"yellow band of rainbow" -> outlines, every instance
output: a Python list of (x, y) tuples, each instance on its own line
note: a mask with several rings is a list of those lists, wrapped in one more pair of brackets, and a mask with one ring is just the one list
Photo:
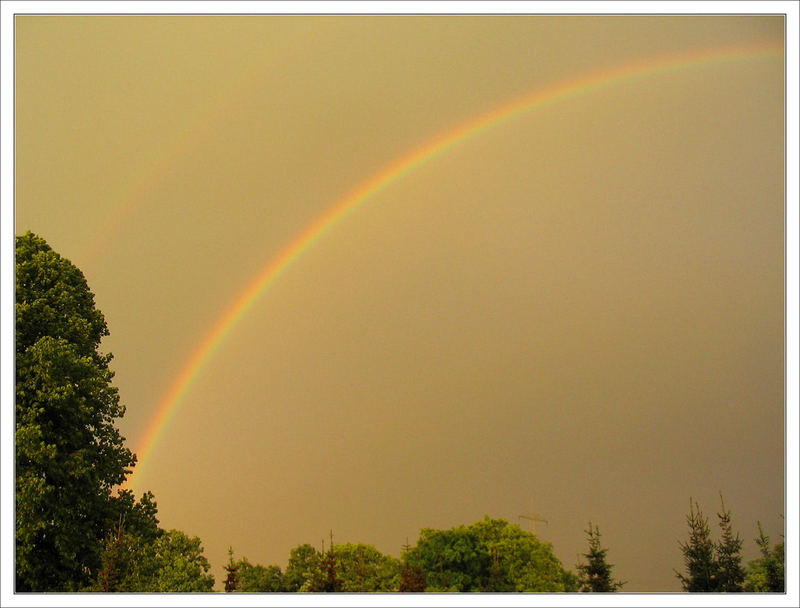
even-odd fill
[(271, 285), (311, 246), (361, 205), (392, 184), (425, 163), (473, 137), (519, 115), (577, 96), (632, 80), (677, 70), (768, 56), (783, 57), (783, 43), (768, 42), (764, 44), (703, 50), (643, 61), (603, 70), (546, 87), (490, 111), (432, 139), (374, 174), (341, 199), (283, 248), (236, 297), (194, 350), (159, 403), (139, 446), (139, 463), (127, 483), (128, 487), (135, 489), (138, 476), (149, 461), (158, 442), (186, 395), (225, 339)]

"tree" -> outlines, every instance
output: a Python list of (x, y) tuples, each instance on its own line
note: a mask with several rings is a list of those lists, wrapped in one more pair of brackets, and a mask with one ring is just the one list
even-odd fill
[(614, 592), (621, 588), (626, 582), (613, 580), (611, 574), (614, 565), (606, 563), (607, 549), (601, 547), (599, 529), (597, 525), (593, 526), (589, 521), (589, 528), (585, 531), (589, 545), (589, 553), (583, 554), (586, 559), (586, 563), (577, 565), (580, 590), (586, 592)]
[(344, 543), (335, 545), (333, 553), (337, 578), (341, 583), (341, 592), (385, 592), (396, 591), (400, 583), (399, 560), (383, 554), (371, 545), (363, 544)]
[(300, 590), (310, 577), (312, 572), (318, 569), (320, 564), (321, 558), (320, 554), (311, 544), (304, 544), (292, 549), (284, 575), (284, 590), (290, 592), (296, 592)]
[(347, 543), (334, 545), (332, 539), (328, 551), (318, 551), (309, 545), (302, 545), (293, 550), (283, 580), (283, 588), (287, 591), (316, 592), (395, 592), (400, 584), (400, 569), (399, 560), (383, 554), (371, 545)]
[(426, 588), (426, 578), (425, 573), (420, 567), (409, 565), (407, 561), (404, 561), (401, 568), (401, 580), (398, 589), (399, 592), (410, 592), (415, 593), (424, 592)]
[(764, 534), (760, 520), (758, 524), (759, 535), (755, 540), (761, 552), (761, 558), (753, 560), (748, 563), (744, 586), (744, 590), (748, 592), (778, 592), (783, 593), (785, 589), (785, 547), (783, 541), (770, 550), (770, 538)]
[(730, 511), (725, 509), (724, 501), (720, 493), (722, 510), (718, 515), (720, 525), (722, 532), (720, 540), (716, 547), (717, 575), (716, 592), (742, 592), (745, 574), (741, 561), (742, 541), (738, 534), (732, 533)]
[(236, 591), (243, 592), (280, 592), (284, 590), (283, 583), (283, 575), (279, 566), (275, 565), (264, 566), (260, 564), (251, 564), (246, 557), (244, 557), (235, 563), (237, 570), (237, 579), (238, 579)]
[(551, 544), (543, 542), (530, 532), (523, 530), (516, 524), (511, 524), (501, 519), (491, 519), (487, 516), (483, 520), (469, 526), (477, 535), (483, 546), (487, 548), (493, 563), (490, 569), (487, 582), (483, 587), (482, 591), (543, 592), (566, 592), (577, 591), (577, 582), (574, 575), (564, 568), (553, 552)]
[(564, 570), (549, 544), (543, 543), (531, 533), (501, 519), (487, 518), (469, 526), (461, 526), (447, 530), (422, 529), (416, 546), (406, 552), (405, 557), (408, 569), (416, 569), (423, 572), (427, 591), (456, 591), (460, 592), (479, 591), (549, 591), (554, 592), (574, 590), (574, 577)]
[(109, 333), (102, 313), (94, 306), (94, 298), (81, 271), (50, 248), (44, 240), (30, 232), (16, 238), (16, 299), (15, 306), (16, 374), (15, 438), (16, 450), (16, 591), (72, 591), (85, 588), (99, 573), (104, 539), (113, 534), (123, 513), (144, 529), (157, 525), (152, 494), (136, 504), (131, 493), (113, 493), (123, 481), (137, 459), (123, 444), (123, 438), (113, 423), (125, 413), (116, 389), (111, 384), (113, 373), (109, 368), (112, 355), (99, 353), (100, 340)]
[(686, 519), (689, 529), (689, 538), (687, 543), (678, 542), (683, 554), (687, 575), (675, 572), (682, 584), (684, 590), (691, 592), (707, 592), (714, 591), (716, 586), (717, 566), (714, 556), (714, 547), (711, 537), (707, 519), (703, 515), (697, 502), (693, 504), (690, 498), (690, 512)]
[(104, 566), (91, 590), (129, 592), (209, 592), (213, 590), (214, 576), (208, 573), (210, 565), (204, 554), (200, 538), (189, 536), (178, 530), (161, 530), (158, 536), (150, 541), (123, 532), (108, 540), (103, 556)]
[(732, 534), (730, 512), (726, 510), (721, 493), (722, 511), (718, 513), (719, 523), (722, 532), (720, 542), (712, 542), (708, 521), (703, 515), (698, 503), (690, 501), (690, 513), (687, 517), (689, 532), (688, 542), (679, 544), (684, 557), (686, 574), (676, 573), (682, 584), (685, 591), (696, 592), (730, 592), (741, 591), (744, 578), (744, 572), (741, 566), (741, 552), (742, 542), (737, 534)]
[(409, 563), (425, 572), (426, 584), (426, 591), (446, 591), (463, 592), (480, 590), (488, 573), (491, 562), (490, 555), (481, 544), (476, 534), (465, 526), (460, 526), (449, 530), (422, 529), (417, 545), (409, 551)]
[(99, 573), (97, 582), (91, 590), (106, 592), (110, 592), (117, 591), (119, 587), (120, 571), (124, 566), (123, 560), (125, 559), (125, 535), (121, 519), (116, 534), (109, 537), (106, 542), (106, 546), (102, 555), (102, 567)]
[(227, 574), (225, 582), (225, 592), (234, 592), (237, 588), (237, 575), (238, 567), (233, 558), (233, 552), (232, 547), (229, 547), (229, 557), (228, 564), (225, 568)]

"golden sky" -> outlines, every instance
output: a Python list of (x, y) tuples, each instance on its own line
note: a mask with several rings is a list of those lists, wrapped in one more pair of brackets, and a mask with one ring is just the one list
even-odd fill
[[(515, 522), (532, 507), (550, 523), (536, 528), (568, 569), (585, 549), (586, 522), (598, 523), (617, 576), (628, 581), (627, 591), (675, 591), (690, 495), (714, 518), (722, 491), (749, 558), (755, 557), (756, 519), (775, 540), (782, 531), (784, 506), (784, 119), (783, 56), (771, 55), (696, 65), (624, 81), (515, 116), (457, 145), (398, 179), (323, 236), (268, 289), (220, 346), (160, 436), (138, 483), (156, 494), (161, 524), (200, 536), (219, 581), (229, 546), (252, 562), (285, 564), (291, 547), (323, 540), (369, 543), (394, 556), (425, 527), (447, 528), (491, 516)], [(102, 348), (113, 353), (116, 382), (128, 410), (119, 427), (137, 452), (158, 404), (206, 333), (272, 257), (353, 188), (419, 146), (504, 104), (549, 86), (633, 62), (783, 41), (784, 20), (773, 16), (320, 16), (22, 16), (16, 18), (16, 233), (33, 230), (84, 272), (112, 331)]]

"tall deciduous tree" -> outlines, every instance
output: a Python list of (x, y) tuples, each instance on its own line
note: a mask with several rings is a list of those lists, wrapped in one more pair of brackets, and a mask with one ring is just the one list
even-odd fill
[(589, 545), (589, 553), (583, 554), (586, 559), (586, 563), (577, 565), (580, 590), (584, 592), (614, 592), (621, 588), (626, 582), (614, 580), (611, 573), (614, 565), (607, 563), (606, 558), (607, 550), (601, 546), (599, 528), (596, 524), (594, 528), (589, 521), (589, 528), (585, 531)]
[(131, 493), (115, 493), (115, 487), (123, 482), (136, 458), (125, 446), (114, 421), (124, 414), (109, 366), (112, 356), (99, 351), (101, 339), (109, 333), (103, 314), (95, 307), (94, 298), (81, 271), (50, 248), (44, 240), (30, 232), (16, 239), (16, 300), (15, 304), (16, 376), (15, 439), (16, 449), (16, 585), (17, 591), (67, 591), (85, 588), (100, 570), (103, 540), (116, 529), (121, 515), (126, 512), (141, 528), (156, 527), (155, 505), (150, 494), (136, 505)]

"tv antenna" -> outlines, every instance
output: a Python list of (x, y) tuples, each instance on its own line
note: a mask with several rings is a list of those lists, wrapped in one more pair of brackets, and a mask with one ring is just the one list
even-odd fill
[(533, 507), (533, 500), (531, 500), (531, 509), (530, 513), (526, 514), (522, 514), (517, 517), (520, 519), (525, 519), (531, 522), (531, 531), (535, 536), (536, 532), (536, 522), (541, 522), (546, 524), (544, 525), (549, 525), (548, 521), (544, 519), (539, 515), (535, 511)]

